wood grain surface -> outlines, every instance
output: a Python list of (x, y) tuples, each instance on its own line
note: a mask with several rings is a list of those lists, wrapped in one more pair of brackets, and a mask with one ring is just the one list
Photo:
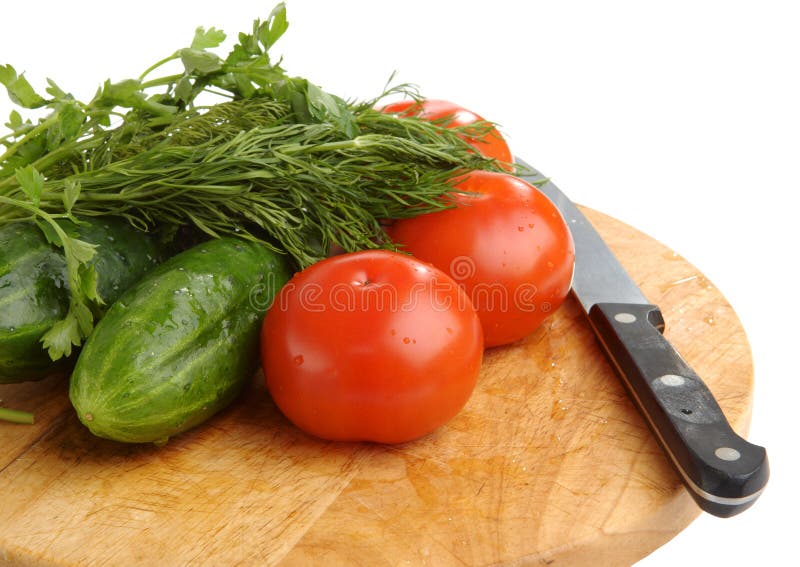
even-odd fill
[[(126, 445), (94, 438), (78, 421), (68, 403), (66, 378), (0, 387), (2, 405), (37, 412), (34, 426), (0, 424), (0, 564), (45, 565), (351, 565), (368, 566), (395, 565), (629, 565), (672, 538), (699, 514), (599, 350), (577, 303), (571, 298), (527, 339), (511, 346), (488, 350), (476, 390), (465, 408), (451, 422), (423, 440), (396, 446), (320, 442), (296, 430), (275, 409), (259, 375), (236, 403), (204, 425), (170, 441), (165, 447)], [(746, 336), (731, 306), (701, 272), (658, 242), (603, 214), (583, 209), (651, 300), (662, 307), (670, 340), (708, 384), (737, 432), (746, 435), (750, 418), (753, 386), (752, 362)]]

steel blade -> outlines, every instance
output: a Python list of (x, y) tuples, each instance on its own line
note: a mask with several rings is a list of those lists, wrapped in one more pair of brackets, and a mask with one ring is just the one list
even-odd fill
[(525, 162), (517, 159), (517, 163), (527, 169), (521, 177), (541, 190), (558, 208), (568, 225), (572, 234), (575, 246), (576, 264), (572, 285), (572, 292), (582, 305), (587, 314), (592, 306), (599, 303), (615, 303), (646, 304), (650, 303), (589, 221), (568, 197), (554, 184)]

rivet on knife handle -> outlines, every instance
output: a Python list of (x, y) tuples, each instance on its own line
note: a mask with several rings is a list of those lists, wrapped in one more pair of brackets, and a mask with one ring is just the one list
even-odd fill
[(718, 404), (705, 384), (662, 335), (664, 324), (660, 311), (655, 305), (600, 303), (592, 307), (588, 315), (597, 336), (628, 390), (668, 456), (676, 467), (693, 498), (702, 509), (716, 516), (727, 517), (737, 514), (752, 505), (765, 486), (769, 475), (768, 463), (765, 449), (747, 442), (732, 430)]

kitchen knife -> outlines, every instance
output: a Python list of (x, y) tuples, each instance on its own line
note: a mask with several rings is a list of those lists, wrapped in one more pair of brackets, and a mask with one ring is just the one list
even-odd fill
[(526, 172), (519, 176), (539, 188), (559, 209), (571, 230), (575, 245), (576, 259), (571, 292), (580, 303), (595, 334), (629, 394), (700, 508), (716, 516), (730, 517), (750, 507), (765, 488), (769, 475), (768, 459), (765, 448), (747, 442), (733, 431), (712, 393), (663, 335), (664, 320), (658, 307), (649, 302), (584, 215), (555, 185), (522, 161), (516, 160)]

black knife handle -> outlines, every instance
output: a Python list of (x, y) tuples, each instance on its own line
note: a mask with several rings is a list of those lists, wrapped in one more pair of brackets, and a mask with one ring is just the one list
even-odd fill
[(737, 514), (752, 505), (765, 486), (769, 476), (769, 468), (765, 448), (747, 442), (733, 431), (709, 389), (663, 336), (663, 318), (657, 306), (603, 303), (594, 305), (588, 315), (596, 334), (630, 394), (695, 500), (702, 509), (716, 516), (727, 517)]

